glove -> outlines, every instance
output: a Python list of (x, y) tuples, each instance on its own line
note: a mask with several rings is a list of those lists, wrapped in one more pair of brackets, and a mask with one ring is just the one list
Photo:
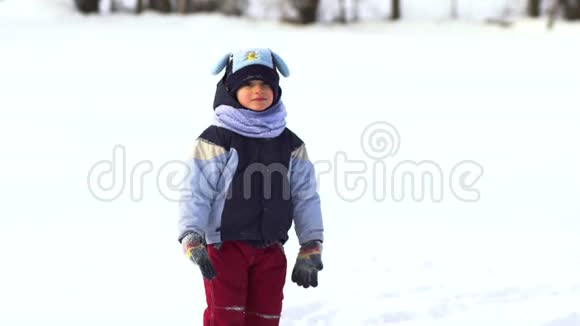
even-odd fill
[(214, 268), (209, 258), (207, 250), (203, 242), (202, 236), (197, 233), (193, 232), (186, 235), (181, 241), (184, 252), (189, 259), (194, 263), (198, 265), (204, 278), (208, 280), (213, 279), (216, 275)]
[(322, 243), (318, 240), (314, 240), (306, 243), (301, 246), (292, 274), (292, 281), (305, 288), (311, 287), (316, 287), (318, 284), (318, 272), (324, 268), (321, 259)]

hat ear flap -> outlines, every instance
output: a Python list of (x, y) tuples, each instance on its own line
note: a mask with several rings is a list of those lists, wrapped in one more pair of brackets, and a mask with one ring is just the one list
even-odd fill
[(215, 75), (219, 74), (227, 65), (229, 62), (232, 54), (231, 53), (227, 53), (214, 67), (212, 70), (212, 74)]
[(290, 74), (289, 69), (287, 65), (284, 61), (279, 55), (272, 51), (271, 51), (275, 65), (279, 72), (285, 77), (289, 77)]

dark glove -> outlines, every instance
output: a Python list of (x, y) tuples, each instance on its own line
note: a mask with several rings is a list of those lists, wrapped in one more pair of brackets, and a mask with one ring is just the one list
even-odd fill
[(313, 240), (306, 243), (301, 246), (292, 274), (292, 281), (305, 288), (311, 287), (316, 287), (318, 284), (318, 271), (323, 270), (323, 265), (321, 259), (322, 243), (317, 240)]
[(216, 275), (214, 268), (209, 258), (207, 250), (203, 242), (202, 236), (194, 232), (192, 232), (183, 238), (181, 242), (185, 254), (189, 258), (197, 265), (198, 265), (204, 278), (209, 280), (213, 279)]

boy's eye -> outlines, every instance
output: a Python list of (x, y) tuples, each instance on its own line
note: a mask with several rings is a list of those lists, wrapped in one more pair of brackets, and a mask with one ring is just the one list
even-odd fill
[(247, 81), (241, 84), (241, 87), (253, 87), (257, 86), (263, 88), (267, 87), (270, 88), (270, 85), (262, 81), (258, 80), (249, 80), (251, 81)]

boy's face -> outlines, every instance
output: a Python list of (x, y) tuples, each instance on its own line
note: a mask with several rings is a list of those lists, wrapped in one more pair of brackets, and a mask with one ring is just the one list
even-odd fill
[(252, 80), (242, 85), (237, 91), (236, 94), (238, 102), (244, 107), (249, 109), (253, 111), (262, 111), (266, 109), (272, 105), (274, 98), (274, 94), (272, 88), (266, 83), (260, 80)]

